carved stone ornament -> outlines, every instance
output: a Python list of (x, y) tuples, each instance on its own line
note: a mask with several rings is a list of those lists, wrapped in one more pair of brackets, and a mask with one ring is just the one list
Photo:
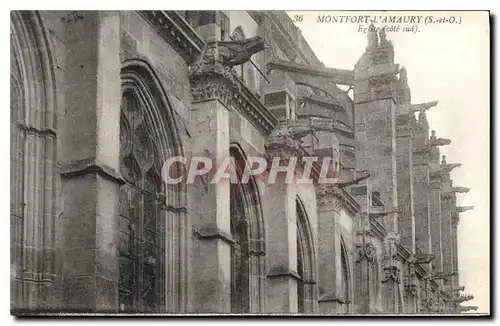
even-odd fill
[(457, 209), (459, 213), (461, 213), (465, 212), (469, 210), (473, 210), (474, 208), (474, 206), (458, 206)]
[(428, 311), (432, 311), (437, 310), (438, 306), (437, 302), (431, 297), (433, 296), (429, 296), (425, 301), (425, 306), (427, 307)]
[(156, 11), (140, 11), (138, 12), (156, 31), (165, 41), (176, 49), (179, 54), (184, 58), (186, 62), (191, 63), (197, 60), (202, 53), (205, 47), (205, 42), (177, 12), (173, 11), (158, 10)]
[(257, 36), (248, 39), (231, 41), (218, 42), (219, 54), (222, 60), (223, 65), (231, 67), (236, 65), (240, 65), (244, 63), (249, 61), (252, 55), (265, 49), (264, 41), (261, 37)]
[(462, 187), (453, 187), (452, 190), (452, 192), (457, 193), (465, 193), (469, 192), (470, 188)]
[(458, 308), (459, 312), (476, 311), (478, 310), (478, 307), (476, 306), (459, 306)]
[(416, 298), (420, 297), (418, 295), (418, 286), (415, 284), (406, 284), (405, 287), (406, 291), (414, 297)]
[(433, 102), (429, 102), (417, 104), (412, 104), (411, 107), (411, 111), (415, 112), (419, 112), (426, 111), (433, 107), (435, 107), (438, 103), (438, 101), (431, 101)]
[(391, 280), (396, 283), (399, 284), (401, 280), (400, 279), (400, 271), (399, 267), (395, 266), (389, 266), (384, 268), (384, 278), (381, 283), (385, 283)]
[(341, 192), (339, 188), (335, 185), (317, 185), (316, 188), (316, 194), (318, 205), (332, 204), (335, 211), (340, 211), (342, 205), (341, 200)]
[(190, 77), (191, 89), (194, 103), (217, 99), (229, 109), (235, 108), (253, 124), (257, 128), (265, 134), (269, 134), (277, 124), (277, 119), (251, 91), (247, 88), (245, 84), (236, 74), (231, 67), (224, 65), (220, 57), (218, 46), (219, 42), (210, 42), (201, 60), (190, 67)]
[(448, 145), (452, 142), (450, 141), (452, 140), (443, 138), (432, 139), (431, 137), (430, 144), (432, 146), (443, 146)]
[(373, 244), (369, 242), (362, 244), (361, 243), (356, 245), (356, 246), (358, 250), (358, 257), (356, 261), (356, 262), (360, 262), (364, 259), (373, 264), (375, 262), (376, 254), (376, 250)]
[(270, 158), (276, 157), (280, 157), (284, 159), (287, 159), (291, 157), (298, 157), (299, 160), (305, 153), (305, 152), (301, 145), (301, 142), (295, 138), (291, 132), (286, 124), (281, 124), (272, 131), (265, 146), (267, 154)]

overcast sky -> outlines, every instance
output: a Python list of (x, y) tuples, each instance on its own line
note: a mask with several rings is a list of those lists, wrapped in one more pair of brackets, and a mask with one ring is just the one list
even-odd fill
[[(489, 162), (489, 25), (487, 12), (389, 12), (384, 15), (414, 15), (423, 16), (416, 33), (388, 32), (388, 39), (392, 41), (395, 49), (395, 62), (407, 68), (413, 104), (431, 101), (439, 101), (438, 106), (431, 109), (427, 114), (431, 130), (435, 128), (437, 137), (450, 138), (451, 144), (441, 148), (441, 154), (446, 155), (448, 163), (462, 163), (462, 167), (454, 170), (452, 174), (455, 186), (471, 187), (470, 193), (457, 195), (457, 203), (464, 206), (473, 205), (475, 210), (460, 214), (459, 233), (459, 261), (460, 283), (466, 286), (465, 292), (474, 294), (475, 298), (462, 305), (477, 305), (480, 312), (489, 312)], [(302, 22), (295, 23), (318, 57), (327, 67), (351, 69), (363, 53), (367, 43), (366, 34), (358, 32), (360, 23), (318, 23), (318, 15), (366, 15), (377, 16), (385, 14), (378, 12), (296, 12), (288, 11), (289, 16), (303, 15)], [(438, 23), (426, 26), (423, 22), (428, 15), (437, 18), (455, 16), (456, 23)]]

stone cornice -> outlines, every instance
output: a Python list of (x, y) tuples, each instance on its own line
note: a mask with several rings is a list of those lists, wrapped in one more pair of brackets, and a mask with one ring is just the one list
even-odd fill
[(206, 44), (202, 38), (196, 32), (176, 11), (155, 10), (157, 11), (137, 11), (156, 31), (166, 42), (176, 49), (177, 52), (180, 53), (186, 62), (191, 63), (195, 62), (201, 55), (206, 48)]
[(325, 107), (333, 109), (336, 111), (340, 112), (344, 112), (344, 109), (341, 103), (337, 100), (329, 97), (312, 94), (307, 94), (309, 95), (304, 95), (303, 94), (302, 99), (313, 102)]
[(217, 44), (209, 44), (209, 48), (205, 54), (203, 60), (190, 67), (190, 79), (193, 98), (194, 103), (217, 99), (230, 110), (234, 108), (239, 112), (259, 130), (266, 135), (272, 132), (277, 125), (277, 119), (251, 91), (247, 87), (244, 83), (234, 72), (230, 67), (223, 66), (221, 62), (217, 60)]
[(262, 13), (260, 11), (256, 11), (250, 10), (246, 12), (260, 25), (262, 22)]
[(344, 207), (348, 210), (353, 214), (355, 214), (361, 211), (361, 207), (353, 197), (345, 190), (334, 185), (330, 185), (326, 186), (325, 185), (321, 185), (316, 187), (316, 194), (318, 198), (318, 204), (323, 203), (329, 202), (327, 198), (337, 199), (338, 203), (336, 203), (337, 208)]

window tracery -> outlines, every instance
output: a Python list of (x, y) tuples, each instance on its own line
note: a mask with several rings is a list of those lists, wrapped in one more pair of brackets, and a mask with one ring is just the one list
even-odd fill
[(165, 301), (165, 284), (164, 280), (165, 270), (165, 221), (161, 217), (162, 207), (165, 200), (164, 193), (164, 187), (161, 181), (161, 170), (159, 159), (159, 150), (153, 141), (149, 126), (147, 122), (145, 104), (134, 90), (123, 91), (120, 124), (120, 146), (121, 172), (126, 182), (120, 189), (120, 247), (119, 305), (120, 311), (160, 312), (164, 311)]

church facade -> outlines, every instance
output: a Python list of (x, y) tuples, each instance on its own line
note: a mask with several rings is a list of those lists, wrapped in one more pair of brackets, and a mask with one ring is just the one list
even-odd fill
[[(285, 11), (217, 11), (31, 12), (11, 12), (11, 309), (13, 314), (55, 313), (94, 313), (377, 314), (459, 313), (477, 308), (461, 305), (472, 298), (459, 283), (457, 233), (460, 213), (473, 208), (457, 206), (455, 194), (469, 191), (452, 183), (450, 172), (461, 164), (447, 162), (438, 149), (451, 143), (448, 139), (438, 138), (426, 120), (426, 111), (439, 103), (412, 103), (406, 69), (394, 62), (394, 48), (383, 29), (367, 32), (367, 48), (351, 71), (323, 66)], [(256, 177), (244, 182), (211, 182), (199, 177), (192, 183), (168, 184), (162, 181), (162, 164), (172, 157), (202, 157), (219, 163), (229, 156), (242, 163), (253, 157), (277, 158), (310, 157), (330, 159), (338, 181), (334, 184), (291, 184), (279, 179), (273, 184)], [(174, 169), (182, 176), (187, 167), (179, 163)], [(298, 165), (293, 172), (300, 177), (306, 170)]]

